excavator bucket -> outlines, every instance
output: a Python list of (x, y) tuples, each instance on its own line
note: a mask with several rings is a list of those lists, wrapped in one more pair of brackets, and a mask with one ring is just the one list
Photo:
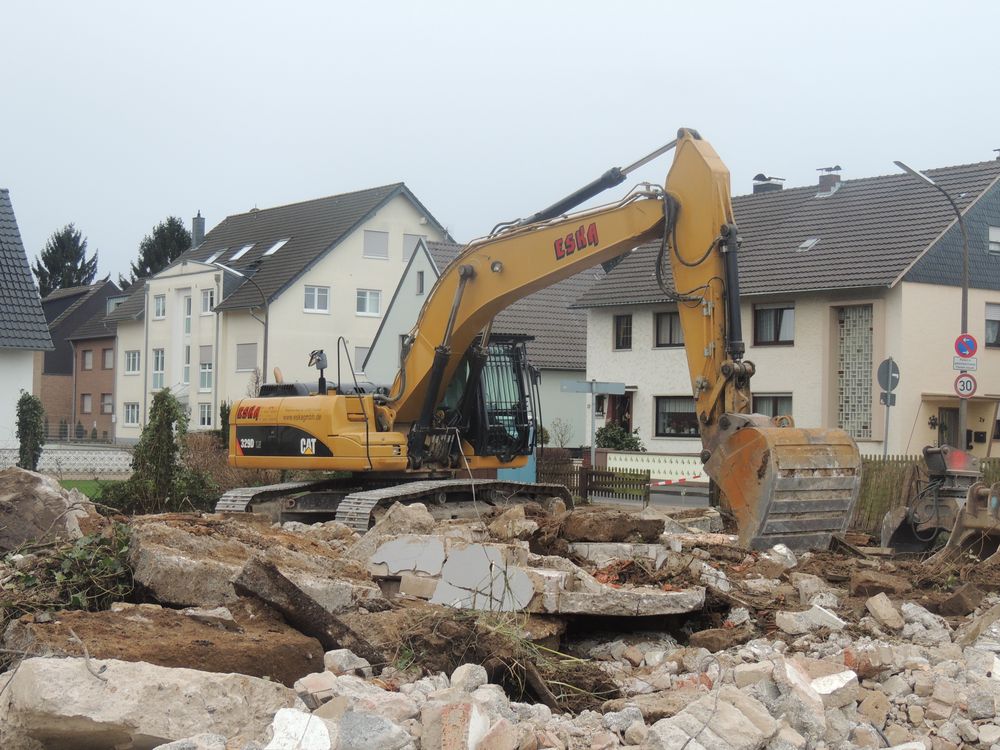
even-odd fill
[(848, 434), (841, 430), (764, 426), (746, 424), (729, 435), (714, 451), (704, 468), (720, 489), (723, 509), (731, 513), (736, 520), (740, 544), (756, 549), (763, 549), (781, 543), (794, 550), (827, 549), (834, 533), (845, 530), (859, 494), (861, 475), (861, 459), (857, 446)]

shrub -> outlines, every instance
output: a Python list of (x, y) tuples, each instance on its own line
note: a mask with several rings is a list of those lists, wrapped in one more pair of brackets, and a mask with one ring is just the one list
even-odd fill
[(68, 436), (68, 429), (69, 431), (67, 420), (61, 417), (59, 425), (59, 440), (66, 440)]
[(76, 438), (81, 440), (84, 436), (85, 432), (84, 428), (81, 423), (78, 421), (75, 428), (74, 433)]
[(105, 502), (127, 513), (149, 513), (175, 511), (186, 509), (209, 509), (218, 494), (210, 478), (202, 472), (185, 465), (186, 449), (187, 414), (169, 390), (164, 389), (154, 395), (147, 423), (134, 450), (132, 462), (133, 475), (129, 480), (108, 488), (105, 494)]
[(16, 432), (19, 443), (19, 455), (18, 466), (26, 470), (36, 471), (45, 441), (44, 413), (40, 399), (22, 390), (16, 406), (16, 417), (17, 421)]
[(596, 447), (618, 450), (643, 452), (646, 450), (638, 436), (638, 428), (630, 432), (619, 423), (610, 423), (596, 430)]

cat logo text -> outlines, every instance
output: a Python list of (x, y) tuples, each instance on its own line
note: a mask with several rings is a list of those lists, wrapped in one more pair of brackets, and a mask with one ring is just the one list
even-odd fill
[(306, 456), (311, 456), (315, 455), (316, 438), (302, 438), (300, 441), (300, 454)]
[(554, 240), (554, 250), (556, 260), (561, 260), (577, 251), (590, 247), (596, 247), (599, 243), (598, 231), (596, 223), (592, 223), (588, 226), (581, 225), (574, 233), (570, 233)]

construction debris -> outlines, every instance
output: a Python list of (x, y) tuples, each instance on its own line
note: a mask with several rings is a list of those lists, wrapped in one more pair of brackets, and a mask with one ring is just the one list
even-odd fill
[(0, 553), (16, 550), (26, 543), (36, 545), (48, 543), (58, 539), (75, 539), (98, 530), (105, 521), (97, 512), (92, 502), (77, 490), (64, 490), (55, 478), (14, 467), (0, 471)]
[(28, 551), (29, 539), (0, 559), (0, 599), (9, 622), (1, 643), (8, 670), (0, 676), (0, 747), (21, 750), (122, 747), (182, 750), (418, 750), (612, 750), (626, 746), (652, 750), (901, 748), (991, 748), (1000, 741), (1000, 596), (980, 577), (966, 584), (967, 569), (928, 569), (901, 561), (847, 554), (742, 549), (709, 514), (658, 515), (597, 507), (568, 511), (532, 505), (488, 509), (467, 518), (437, 520), (421, 505), (393, 506), (363, 537), (334, 522), (274, 524), (257, 516), (175, 515), (140, 517), (117, 527), (97, 516), (96, 527), (126, 539), (94, 550), (122, 550), (137, 586), (118, 588), (126, 602), (84, 597), (89, 606), (67, 611), (64, 598), (35, 595), (60, 570), (72, 541)]

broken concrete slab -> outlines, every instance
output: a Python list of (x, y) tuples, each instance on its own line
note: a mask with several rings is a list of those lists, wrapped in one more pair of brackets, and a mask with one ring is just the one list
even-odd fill
[(305, 708), (292, 690), (277, 683), (243, 675), (210, 673), (189, 669), (161, 667), (145, 663), (77, 658), (26, 658), (9, 680), (0, 719), (0, 747), (8, 747), (26, 737), (54, 750), (86, 750), (122, 746), (146, 748), (208, 732), (249, 741), (263, 736), (277, 710), (284, 708)]
[(100, 515), (91, 501), (76, 489), (66, 491), (54, 477), (13, 467), (0, 471), (0, 552), (9, 552), (28, 542), (49, 542), (59, 539), (75, 539), (98, 530), (107, 520)]
[(778, 731), (778, 724), (771, 716), (763, 704), (732, 686), (721, 686), (716, 695), (707, 695), (694, 702), (672, 717), (658, 721), (650, 727), (647, 743), (650, 748), (669, 750), (683, 746), (703, 746), (707, 748), (732, 748), (736, 750), (755, 750), (763, 747)]
[(272, 528), (267, 518), (247, 514), (236, 519), (217, 515), (166, 514), (155, 516), (138, 517), (132, 521), (129, 557), (136, 583), (162, 603), (178, 606), (212, 607), (228, 605), (238, 598), (232, 582), (253, 556), (274, 564), (286, 576), (331, 613), (349, 611), (364, 603), (383, 599), (381, 591), (371, 580), (363, 566), (342, 558), (327, 544), (303, 535)]
[(385, 570), (384, 575), (398, 576), (405, 572), (418, 573), (429, 576), (436, 576), (440, 574), (445, 561), (445, 546), (443, 540), (437, 537), (422, 535), (404, 535), (389, 539), (377, 547), (376, 551), (369, 557), (369, 563), (377, 568), (370, 567), (371, 572), (382, 574), (380, 568)]
[(146, 605), (132, 605), (102, 612), (71, 611), (54, 613), (47, 622), (38, 622), (39, 617), (25, 616), (8, 624), (0, 645), (11, 652), (37, 655), (82, 656), (83, 650), (71, 631), (85, 643), (92, 658), (151, 663), (163, 667), (188, 667), (208, 672), (235, 673), (268, 678), (289, 686), (302, 675), (321, 669), (323, 648), (318, 641), (289, 626), (277, 612), (252, 599), (242, 599), (231, 606), (237, 630), (229, 630), (188, 617), (176, 610)]
[(497, 612), (508, 612), (526, 609), (535, 595), (535, 587), (525, 571), (507, 562), (501, 550), (494, 546), (474, 544), (450, 550), (441, 572), (441, 577), (430, 602), (463, 609), (473, 609)]
[(941, 615), (948, 616), (964, 616), (974, 611), (979, 605), (986, 594), (972, 583), (966, 583), (961, 586), (939, 604), (938, 610)]
[(569, 550), (572, 555), (591, 563), (597, 567), (603, 567), (617, 560), (632, 560), (641, 561), (653, 570), (659, 570), (667, 560), (678, 555), (665, 545), (657, 544), (606, 543), (594, 542), (574, 542), (569, 545)]
[(366, 564), (379, 546), (389, 537), (402, 535), (427, 534), (434, 529), (435, 521), (423, 503), (404, 504), (396, 503), (389, 509), (361, 539), (347, 549), (344, 556)]
[(791, 635), (801, 635), (822, 628), (827, 628), (833, 630), (840, 630), (846, 627), (846, 622), (830, 611), (817, 605), (813, 605), (810, 609), (798, 612), (779, 611), (775, 613), (775, 623), (782, 631)]
[(700, 699), (706, 694), (706, 690), (692, 687), (682, 687), (652, 693), (637, 695), (626, 698), (614, 699), (606, 702), (601, 706), (604, 714), (623, 711), (627, 706), (633, 705), (637, 707), (647, 723), (652, 723), (677, 714), (688, 705)]

